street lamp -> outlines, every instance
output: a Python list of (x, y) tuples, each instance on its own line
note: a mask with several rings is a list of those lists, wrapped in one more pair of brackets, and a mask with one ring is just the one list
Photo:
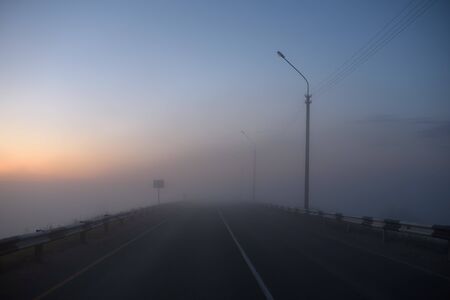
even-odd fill
[(305, 180), (304, 201), (304, 208), (309, 210), (309, 153), (310, 119), (310, 109), (311, 99), (312, 95), (310, 93), (309, 82), (305, 76), (284, 56), (284, 54), (277, 50), (278, 57), (279, 56), (284, 60), (306, 81), (307, 87), (307, 91), (305, 96), (306, 100), (305, 99), (306, 107), (306, 132), (305, 155)]
[(241, 132), (250, 143), (252, 145), (253, 149), (253, 165), (252, 192), (252, 201), (255, 202), (255, 198), (256, 182), (256, 146), (252, 139), (246, 134), (244, 130), (241, 130)]

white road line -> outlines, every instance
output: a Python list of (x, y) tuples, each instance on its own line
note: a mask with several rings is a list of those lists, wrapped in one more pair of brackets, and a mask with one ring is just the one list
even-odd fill
[(110, 252), (101, 257), (90, 264), (67, 278), (33, 299), (38, 300), (42, 299), (46, 297), (55, 291), (81, 275), (106, 259), (112, 256), (127, 246), (140, 239), (147, 234), (153, 231), (159, 227), (163, 224), (167, 222), (167, 219), (166, 219), (152, 227), (140, 234), (136, 237), (123, 244)]
[(249, 268), (263, 293), (268, 300), (272, 300), (274, 299), (267, 287), (264, 283), (261, 277), (248, 257), (238, 241), (237, 240), (225, 219), (222, 214), (220, 210), (218, 210), (218, 213), (221, 219), (231, 236), (236, 245)]

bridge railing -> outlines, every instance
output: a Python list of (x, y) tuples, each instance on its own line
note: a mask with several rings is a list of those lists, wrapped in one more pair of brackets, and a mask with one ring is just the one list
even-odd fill
[(99, 227), (104, 227), (106, 233), (109, 229), (109, 224), (118, 221), (122, 223), (125, 220), (146, 212), (153, 207), (144, 207), (146, 208), (135, 209), (127, 212), (123, 212), (112, 215), (105, 215), (70, 225), (44, 230), (38, 230), (33, 233), (18, 235), (0, 239), (0, 256), (6, 255), (21, 250), (34, 247), (36, 256), (39, 257), (42, 255), (43, 245), (61, 239), (78, 234), (80, 235), (80, 239), (82, 242), (86, 242), (86, 234), (90, 231)]
[(384, 219), (365, 216), (350, 216), (332, 212), (326, 212), (319, 210), (309, 209), (305, 209), (269, 203), (265, 203), (266, 206), (291, 212), (336, 220), (347, 224), (347, 231), (349, 231), (351, 223), (382, 230), (382, 235), (383, 243), (386, 239), (386, 232), (390, 231), (426, 237), (430, 237), (445, 240), (449, 243), (449, 260), (450, 258), (450, 226), (442, 225), (429, 225), (406, 222), (394, 219)]

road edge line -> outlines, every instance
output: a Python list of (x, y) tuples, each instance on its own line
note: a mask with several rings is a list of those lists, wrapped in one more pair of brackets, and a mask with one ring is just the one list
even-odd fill
[(141, 233), (137, 236), (121, 245), (115, 249), (104, 255), (88, 265), (52, 287), (41, 294), (33, 298), (33, 300), (39, 300), (43, 299), (55, 291), (63, 286), (92, 268), (103, 261), (112, 256), (127, 246), (138, 240), (147, 234), (153, 231), (168, 221), (165, 219), (152, 227)]
[(226, 228), (236, 245), (240, 253), (250, 270), (252, 274), (256, 280), (260, 288), (265, 296), (267, 300), (274, 300), (274, 299), (269, 290), (265, 284), (262, 278), (256, 270), (256, 269), (249, 258), (236, 238), (234, 234), (223, 216), (219, 208), (217, 211), (222, 221)]

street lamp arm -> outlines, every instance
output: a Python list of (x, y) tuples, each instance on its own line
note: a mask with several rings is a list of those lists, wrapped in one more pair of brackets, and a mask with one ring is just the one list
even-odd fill
[(309, 82), (307, 78), (287, 59), (284, 55), (284, 54), (279, 51), (277, 51), (277, 54), (291, 66), (297, 73), (301, 75), (302, 78), (306, 81), (307, 87), (307, 93), (308, 97), (310, 95), (309, 90), (310, 92)]

